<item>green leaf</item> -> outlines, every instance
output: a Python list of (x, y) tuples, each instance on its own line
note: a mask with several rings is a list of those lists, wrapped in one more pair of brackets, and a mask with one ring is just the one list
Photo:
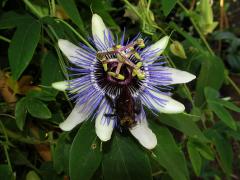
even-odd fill
[(211, 110), (217, 115), (219, 119), (229, 127), (233, 129), (234, 130), (238, 129), (237, 128), (235, 121), (231, 115), (225, 108), (218, 104), (211, 101), (208, 101), (208, 105)]
[(220, 157), (220, 164), (223, 170), (228, 176), (232, 174), (232, 170), (233, 156), (232, 146), (231, 145), (226, 138), (225, 138), (215, 130), (209, 130), (207, 133), (209, 138), (212, 139), (213, 142), (216, 147), (216, 149)]
[(191, 137), (196, 138), (204, 142), (208, 142), (208, 140), (203, 134), (196, 124), (192, 119), (194, 118), (192, 117), (187, 115), (182, 113), (183, 114), (159, 114), (159, 116), (158, 120), (165, 124), (175, 128), (187, 135)]
[(85, 32), (85, 30), (82, 18), (81, 17), (74, 1), (75, 0), (58, 0), (58, 1), (63, 8), (69, 16), (74, 23), (78, 26), (81, 31), (81, 32)]
[(215, 103), (217, 103), (233, 111), (238, 112), (240, 113), (240, 107), (237, 106), (233, 103), (229, 101), (221, 100), (223, 99), (219, 99), (215, 101), (217, 102)]
[(163, 12), (165, 16), (169, 16), (168, 15), (175, 6), (177, 1), (178, 0), (161, 0), (162, 8)]
[(171, 26), (180, 34), (184, 37), (186, 38), (186, 39), (190, 44), (201, 52), (205, 52), (204, 51), (201, 45), (197, 40), (198, 39), (196, 39), (190, 35), (189, 34), (188, 32), (183, 31), (181, 27), (179, 27), (176, 23), (172, 22), (170, 22), (170, 26)]
[(157, 146), (153, 149), (153, 153), (154, 153), (153, 157), (160, 165), (164, 167), (172, 178), (176, 180), (184, 180), (189, 179), (189, 176), (187, 168), (185, 159), (183, 154), (180, 150), (175, 141), (172, 135), (168, 129), (163, 127), (158, 126), (156, 123), (151, 123), (150, 126), (154, 133), (156, 134), (158, 142)]
[(86, 5), (91, 6), (93, 12), (98, 14), (103, 18), (105, 23), (111, 27), (111, 29), (116, 29), (114, 30), (120, 31), (120, 29), (116, 22), (115, 21), (111, 16), (111, 11), (116, 10), (111, 5), (112, 2), (107, 0), (94, 0), (90, 1), (86, 1)]
[(201, 155), (203, 157), (208, 160), (212, 160), (210, 161), (214, 160), (215, 156), (214, 152), (213, 152), (209, 146), (209, 145), (206, 144), (199, 141), (193, 140), (190, 142), (195, 145), (194, 146), (198, 151)]
[(23, 24), (27, 24), (32, 22), (34, 20), (31, 16), (27, 15), (24, 14), (24, 15), (16, 13), (13, 11), (8, 11), (10, 12), (3, 13), (0, 17), (0, 29), (6, 29), (13, 28), (17, 26), (19, 26)]
[(56, 144), (56, 147), (54, 151), (53, 158), (53, 163), (54, 169), (60, 174), (63, 170), (66, 174), (68, 172), (69, 160), (69, 153), (71, 145), (66, 141), (67, 135), (66, 133), (62, 133), (58, 140)]
[(27, 98), (23, 97), (25, 98), (20, 99), (16, 104), (15, 112), (16, 122), (17, 125), (20, 130), (23, 130), (24, 124), (25, 126), (25, 121), (27, 113), (27, 106), (26, 108), (27, 102)]
[(61, 81), (64, 80), (60, 66), (58, 60), (54, 54), (50, 52), (51, 53), (47, 53), (42, 60), (42, 69), (41, 80), (41, 84), (45, 86), (51, 86), (52, 83), (57, 81)]
[(34, 117), (42, 119), (47, 119), (51, 118), (52, 115), (46, 104), (39, 100), (34, 98), (28, 98), (27, 105), (27, 109), (30, 114)]
[(205, 87), (204, 89), (204, 93), (208, 101), (209, 100), (214, 100), (218, 98), (219, 96), (218, 90), (217, 92), (215, 89), (214, 89), (210, 87)]
[(30, 22), (22, 25), (18, 27), (11, 41), (8, 51), (9, 60), (10, 66), (13, 76), (14, 79), (17, 80), (23, 72), (30, 62), (33, 56), (36, 47), (40, 38), (41, 25), (37, 21), (33, 20)]
[(133, 141), (133, 137), (125, 137), (116, 133), (111, 140), (112, 142), (110, 150), (104, 154), (104, 158), (102, 163), (103, 175), (104, 179), (107, 180), (112, 180), (114, 176), (114, 180), (132, 180), (139, 179), (150, 180), (152, 179), (151, 172), (150, 163), (147, 154), (140, 147), (137, 143)]
[(102, 153), (100, 150), (100, 144), (95, 132), (95, 129), (93, 124), (91, 121), (87, 121), (82, 125), (77, 134), (75, 137), (70, 150), (70, 179), (73, 180), (87, 180), (91, 178), (99, 166), (101, 162), (102, 158)]
[(202, 159), (194, 144), (190, 141), (188, 141), (187, 146), (189, 157), (193, 167), (193, 169), (196, 175), (199, 176), (201, 171), (202, 165)]
[(204, 102), (205, 98), (204, 97), (204, 88), (208, 86), (216, 90), (218, 90), (221, 86), (223, 82), (224, 78), (224, 66), (222, 60), (216, 56), (206, 55), (202, 62), (200, 74), (198, 78), (197, 84), (196, 91), (195, 101), (197, 106), (201, 106)]
[(26, 176), (26, 180), (40, 180), (40, 178), (35, 171), (29, 171)]
[(229, 102), (225, 101), (222, 100), (217, 97), (219, 97), (219, 93), (215, 89), (208, 87), (207, 86), (204, 90), (205, 95), (207, 100), (208, 106), (218, 117), (219, 119), (229, 127), (235, 130), (237, 129), (236, 123), (235, 122), (231, 115), (224, 107), (225, 106), (229, 107), (231, 109), (235, 109), (233, 110), (239, 111), (240, 109), (240, 108), (239, 108), (233, 104)]
[(13, 176), (13, 175), (10, 170), (8, 165), (6, 164), (0, 164), (0, 179), (3, 180), (10, 180), (14, 179)]
[(42, 96), (45, 97), (50, 94), (53, 98), (54, 97), (57, 95), (58, 91), (54, 89), (53, 89), (51, 85), (54, 82), (60, 81), (64, 80), (64, 79), (61, 68), (59, 64), (58, 60), (54, 54), (50, 52), (50, 53), (45, 54), (42, 60), (42, 64), (41, 65), (42, 69), (41, 78), (41, 83), (43, 86), (47, 86), (52, 88), (46, 88), (42, 93)]

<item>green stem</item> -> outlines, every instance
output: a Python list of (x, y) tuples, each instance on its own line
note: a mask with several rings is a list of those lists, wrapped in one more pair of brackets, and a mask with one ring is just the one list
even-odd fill
[(240, 89), (239, 88), (232, 79), (228, 76), (227, 75), (227, 79), (229, 82), (233, 87), (240, 96)]
[(189, 10), (178, 0), (177, 2), (180, 7), (184, 10), (187, 15), (188, 15), (191, 22), (198, 33), (200, 37), (204, 43), (206, 47), (211, 54), (212, 55), (214, 55), (215, 54), (208, 43), (206, 39), (199, 28), (194, 20), (190, 15), (191, 14)]
[(8, 145), (7, 144), (3, 144), (4, 151), (7, 161), (9, 168), (9, 169), (12, 173), (13, 171), (11, 163), (9, 156), (8, 149)]
[(0, 40), (2, 40), (9, 43), (11, 42), (11, 40), (5, 37), (0, 35)]
[(78, 33), (72, 26), (63, 20), (59, 19), (55, 20), (64, 24), (66, 26), (71, 30), (72, 30), (75, 35), (77, 35), (77, 37), (83, 41), (86, 45), (93, 49), (94, 49), (83, 36)]
[(44, 15), (35, 8), (29, 0), (23, 0), (23, 1), (28, 7), (32, 12), (33, 13), (38, 17), (40, 18), (44, 16)]
[[(3, 128), (0, 129), (0, 133), (6, 134), (5, 137), (7, 137), (14, 139), (14, 140), (28, 144), (46, 144), (53, 143), (55, 142), (46, 141), (42, 141), (34, 138), (26, 137), (23, 136), (16, 133), (12, 131), (7, 129), (4, 126), (4, 130)], [(6, 138), (6, 142), (8, 142), (7, 139), (8, 138)]]
[(139, 13), (136, 9), (128, 0), (124, 0), (125, 4), (126, 4), (136, 13), (139, 18), (141, 18), (141, 14), (139, 14)]
[(3, 144), (4, 151), (7, 161), (9, 168), (9, 169), (12, 173), (13, 171), (11, 163), (8, 152), (8, 145), (10, 144), (9, 141), (7, 133), (5, 128), (1, 120), (0, 123), (0, 127), (2, 128), (0, 128), (4, 135), (6, 142), (4, 143)]

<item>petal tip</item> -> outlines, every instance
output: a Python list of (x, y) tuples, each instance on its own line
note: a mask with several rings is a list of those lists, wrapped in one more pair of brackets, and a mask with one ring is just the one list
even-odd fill
[(67, 123), (63, 122), (59, 124), (59, 128), (64, 131), (70, 131), (74, 128), (72, 127), (71, 127), (65, 124)]
[(64, 92), (68, 87), (68, 82), (64, 81), (58, 81), (60, 82), (56, 82), (52, 83), (52, 87), (57, 90), (62, 91)]

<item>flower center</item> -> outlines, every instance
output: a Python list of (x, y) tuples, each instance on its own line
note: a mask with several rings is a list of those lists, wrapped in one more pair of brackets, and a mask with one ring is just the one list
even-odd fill
[(112, 82), (124, 85), (128, 85), (131, 82), (132, 78), (136, 76), (139, 80), (141, 80), (145, 78), (145, 74), (143, 70), (142, 69), (142, 65), (141, 58), (136, 49), (145, 47), (145, 45), (143, 39), (137, 39), (137, 40), (125, 46), (119, 45), (114, 46), (106, 51), (101, 51), (97, 53), (97, 57), (101, 62), (105, 72), (107, 73), (107, 79)]
[(95, 76), (97, 83), (101, 89), (105, 91), (106, 94), (115, 96), (119, 94), (126, 85), (132, 94), (136, 92), (140, 87), (145, 76), (144, 68), (140, 54), (138, 53), (140, 48), (144, 48), (145, 45), (143, 39), (140, 38), (126, 45), (116, 45), (110, 48), (105, 51), (98, 51), (96, 55), (98, 61), (95, 67), (96, 69)]

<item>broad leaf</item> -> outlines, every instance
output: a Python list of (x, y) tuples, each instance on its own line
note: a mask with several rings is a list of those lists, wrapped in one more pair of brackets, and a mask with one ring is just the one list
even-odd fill
[(70, 170), (69, 168), (70, 174), (70, 179), (73, 180), (87, 180), (91, 178), (99, 166), (101, 162), (102, 157), (102, 153), (100, 150), (100, 144), (95, 132), (94, 124), (90, 121), (86, 121), (81, 127), (78, 131), (77, 135), (75, 137), (70, 150)]
[(151, 175), (151, 171), (150, 164), (148, 157), (145, 151), (142, 150), (140, 146), (136, 144), (137, 143), (133, 141), (133, 137), (125, 137), (121, 135), (117, 134), (112, 138), (112, 143), (110, 149), (104, 156), (103, 163), (102, 161), (103, 176), (105, 180), (112, 180), (114, 176), (114, 180), (132, 180), (139, 179), (150, 180), (152, 179)]
[(157, 119), (163, 123), (175, 128), (178, 130), (191, 137), (196, 138), (204, 142), (207, 142), (208, 140), (203, 134), (196, 124), (192, 119), (193, 119), (192, 117), (185, 114), (159, 114)]
[(169, 16), (168, 15), (174, 7), (176, 5), (177, 1), (178, 0), (166, 0), (168, 1), (165, 0), (161, 0), (162, 8), (163, 12), (165, 16)]
[(31, 16), (27, 15), (24, 15), (16, 13), (13, 11), (8, 11), (10, 12), (3, 13), (0, 17), (0, 29), (4, 29), (7, 28), (5, 29), (13, 28), (17, 26), (19, 26), (23, 24), (26, 24), (30, 23), (34, 20)]
[(190, 141), (188, 141), (187, 146), (189, 157), (193, 167), (193, 169), (196, 175), (199, 176), (201, 171), (202, 163), (202, 159), (197, 149), (194, 144)]
[(30, 114), (34, 117), (42, 119), (47, 119), (51, 118), (52, 115), (46, 104), (39, 100), (34, 98), (28, 98), (27, 105), (27, 109)]
[(6, 164), (0, 164), (0, 179), (3, 180), (9, 180), (14, 179), (14, 176), (10, 170), (9, 166)]
[(208, 105), (211, 110), (217, 115), (219, 119), (229, 127), (235, 130), (237, 129), (237, 127), (235, 121), (231, 115), (225, 108), (220, 105), (216, 103), (212, 103), (211, 101), (208, 101)]
[(214, 88), (212, 89), (218, 90), (221, 86), (223, 82), (224, 78), (224, 66), (221, 59), (215, 56), (207, 55), (206, 55), (202, 62), (200, 74), (198, 78), (196, 90), (197, 90), (195, 98), (196, 104), (197, 106), (201, 106), (204, 102), (205, 98), (204, 97), (204, 88), (208, 86)]
[(59, 173), (63, 172), (63, 170), (66, 174), (69, 170), (69, 153), (71, 145), (67, 142), (66, 137), (67, 139), (67, 135), (66, 133), (62, 133), (57, 141), (55, 151), (54, 149), (53, 160), (53, 165), (55, 170)]
[(16, 122), (17, 125), (20, 130), (23, 130), (24, 124), (25, 126), (25, 121), (27, 113), (27, 98), (23, 97), (25, 98), (20, 99), (16, 104), (15, 112)]
[(75, 0), (58, 0), (60, 4), (69, 16), (74, 23), (78, 26), (82, 33), (83, 32), (86, 30), (84, 30), (84, 26), (83, 21), (81, 17), (74, 1)]
[(229, 176), (232, 172), (233, 154), (232, 147), (231, 145), (226, 138), (225, 138), (215, 130), (209, 130), (207, 133), (208, 137), (212, 140), (220, 157), (220, 164), (225, 173)]
[(219, 93), (215, 89), (208, 87), (207, 86), (204, 90), (205, 95), (207, 100), (208, 106), (218, 117), (219, 119), (229, 127), (235, 130), (237, 129), (236, 123), (235, 122), (231, 115), (224, 107), (225, 106), (229, 107), (231, 109), (235, 109), (233, 110), (239, 111), (240, 109), (240, 108), (239, 108), (233, 104), (229, 102), (225, 101), (222, 100), (217, 97), (219, 97)]
[(13, 76), (14, 79), (17, 80), (23, 72), (28, 65), (32, 59), (35, 49), (37, 46), (40, 36), (41, 27), (40, 23), (34, 20), (34, 19), (30, 22), (22, 25), (18, 27), (11, 41), (8, 51), (9, 60), (10, 66)]
[(168, 129), (163, 127), (158, 126), (156, 123), (151, 123), (151, 128), (156, 135), (157, 137), (158, 143), (156, 147), (154, 148), (153, 153), (154, 153), (153, 158), (162, 166), (166, 169), (171, 177), (176, 180), (184, 180), (189, 179), (188, 169), (187, 168), (185, 159), (183, 154), (180, 150), (180, 149), (177, 145), (172, 135)]

